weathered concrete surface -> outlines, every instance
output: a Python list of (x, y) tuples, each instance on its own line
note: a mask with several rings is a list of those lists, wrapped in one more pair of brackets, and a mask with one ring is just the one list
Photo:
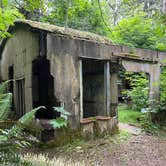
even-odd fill
[[(30, 32), (27, 27), (17, 28), (14, 35), (12, 38), (8, 39), (4, 49), (3, 52), (1, 59), (1, 76), (3, 80), (7, 80), (9, 79), (8, 75), (9, 69), (9, 67), (13, 65), (14, 67), (14, 80), (21, 79), (19, 78), (24, 78), (25, 80), (25, 101), (26, 106), (25, 111), (27, 112), (31, 110), (32, 108), (32, 82), (31, 78), (32, 74), (32, 60), (36, 57), (38, 56), (38, 36), (34, 33)], [(16, 88), (14, 84), (14, 104), (16, 107)]]
[(143, 72), (149, 74), (150, 78), (150, 90), (149, 95), (150, 99), (154, 100), (158, 100), (159, 98), (159, 87), (160, 81), (159, 83), (160, 79), (160, 68), (159, 64), (155, 64), (140, 62), (129, 61), (123, 60), (122, 63), (126, 70), (126, 71), (135, 72)]
[[(13, 38), (9, 38), (2, 51), (1, 66), (1, 75), (3, 80), (8, 80), (8, 67), (14, 64), (14, 79), (25, 78), (25, 90), (26, 112), (30, 111), (32, 108), (32, 61), (40, 55), (39, 50), (39, 35), (40, 31), (45, 32), (47, 37), (46, 43), (47, 47), (47, 58), (50, 62), (50, 70), (54, 80), (54, 95), (60, 103), (64, 103), (65, 109), (71, 113), (70, 120), (70, 125), (74, 128), (78, 128), (82, 119), (81, 99), (80, 72), (80, 62), (86, 59), (93, 59), (110, 64), (110, 117), (117, 116), (118, 93), (117, 80), (118, 79), (119, 61), (123, 60), (123, 64), (127, 71), (150, 73), (150, 99), (158, 99), (159, 95), (159, 81), (160, 69), (159, 64), (164, 65), (166, 64), (166, 53), (164, 53), (142, 49), (133, 49), (123, 46), (113, 45), (112, 42), (96, 35), (79, 33), (73, 30), (69, 36), (70, 31), (66, 32), (63, 28), (57, 28), (52, 25), (48, 27), (46, 24), (22, 21), (17, 24), (13, 29), (15, 34)], [(111, 126), (116, 125), (117, 121), (112, 119)], [(99, 99), (106, 100), (105, 96), (99, 96)], [(14, 92), (16, 88), (14, 85)], [(16, 100), (15, 94), (14, 97)]]
[[(48, 58), (51, 62), (51, 72), (54, 77), (54, 86), (55, 90), (54, 93), (57, 99), (65, 103), (65, 109), (71, 113), (70, 122), (72, 126), (77, 126), (80, 122), (80, 86), (79, 81), (80, 83), (79, 70), (79, 57), (84, 57), (103, 58), (107, 56), (108, 56), (108, 52), (104, 52), (105, 46), (94, 43), (77, 40), (75, 40), (67, 38), (58, 37), (48, 33), (47, 38), (47, 56)], [(117, 105), (117, 101), (116, 90), (117, 92), (116, 83), (116, 78), (115, 80), (113, 76), (110, 80), (114, 79), (111, 84), (114, 85), (114, 86), (111, 93), (115, 95), (112, 100), (112, 102), (116, 102)], [(98, 107), (98, 113), (97, 115), (105, 115), (105, 113), (103, 114), (104, 108), (100, 107)], [(100, 95), (96, 95), (95, 100), (103, 101), (104, 97)], [(112, 107), (111, 110), (115, 112), (116, 107)], [(115, 66), (119, 66), (116, 64), (117, 60), (114, 60)], [(115, 72), (118, 73), (118, 69), (117, 71), (113, 71)], [(79, 105), (79, 109), (78, 111), (78, 107)]]

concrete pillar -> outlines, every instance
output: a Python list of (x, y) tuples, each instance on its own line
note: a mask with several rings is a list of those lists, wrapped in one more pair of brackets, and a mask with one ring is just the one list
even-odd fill
[(158, 101), (159, 99), (159, 93), (160, 77), (160, 68), (159, 64), (154, 64), (156, 65), (152, 65), (151, 68), (150, 73), (149, 71), (150, 77), (150, 86), (149, 95), (149, 99), (153, 102), (155, 101), (153, 100)]
[(118, 77), (118, 73), (114, 72), (116, 73), (111, 73), (110, 84), (110, 88), (111, 86), (110, 91), (111, 96), (110, 103), (110, 116), (112, 117), (117, 116), (117, 112), (118, 100), (118, 88), (117, 83)]
[(111, 62), (107, 61), (104, 66), (104, 96), (105, 94), (104, 100), (106, 111), (105, 115), (109, 115), (110, 113), (110, 63)]
[(80, 122), (83, 118), (83, 77), (82, 64), (82, 60), (80, 60), (79, 63), (79, 68), (80, 82)]

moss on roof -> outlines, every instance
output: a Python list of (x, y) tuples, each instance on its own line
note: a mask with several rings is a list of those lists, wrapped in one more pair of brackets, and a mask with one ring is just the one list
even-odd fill
[(110, 40), (107, 38), (93, 33), (82, 31), (77, 30), (69, 28), (65, 29), (64, 27), (61, 27), (53, 25), (46, 23), (39, 22), (28, 20), (18, 20), (14, 23), (18, 24), (16, 23), (26, 24), (34, 28), (43, 30), (53, 33), (66, 36), (73, 38), (78, 38), (84, 40), (88, 40), (93, 41), (98, 43), (111, 44), (112, 44), (111, 40)]

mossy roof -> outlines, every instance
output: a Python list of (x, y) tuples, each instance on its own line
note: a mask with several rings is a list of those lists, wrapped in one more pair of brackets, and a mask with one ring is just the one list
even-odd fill
[(76, 38), (82, 40), (89, 40), (94, 42), (108, 44), (112, 44), (111, 40), (108, 39), (108, 38), (92, 33), (84, 31), (81, 31), (69, 28), (60, 27), (55, 25), (53, 25), (46, 23), (39, 22), (35, 21), (27, 20), (18, 20), (14, 23), (19, 24), (24, 24), (28, 25), (33, 28), (42, 30), (53, 33), (58, 35), (67, 36), (72, 38)]

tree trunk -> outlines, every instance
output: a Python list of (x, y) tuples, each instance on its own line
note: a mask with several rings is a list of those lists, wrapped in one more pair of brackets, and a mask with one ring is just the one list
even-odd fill
[(166, 14), (166, 0), (163, 0), (163, 13)]

